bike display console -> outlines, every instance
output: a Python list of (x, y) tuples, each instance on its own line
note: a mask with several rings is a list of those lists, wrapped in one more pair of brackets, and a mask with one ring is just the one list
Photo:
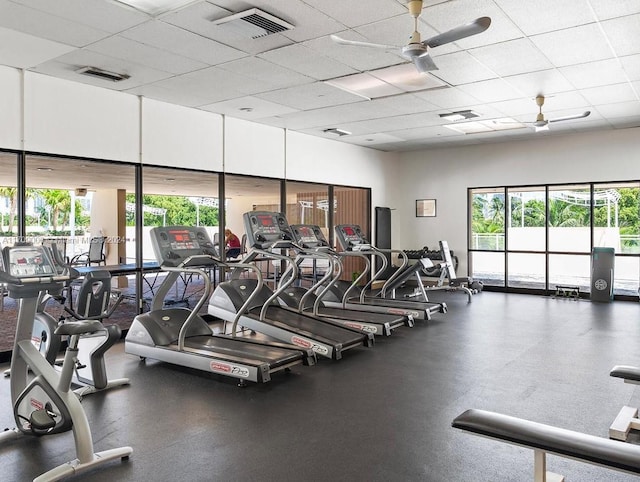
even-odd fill
[[(248, 246), (254, 248), (265, 250), (273, 247), (275, 243), (292, 240), (290, 227), (284, 214), (276, 212), (260, 211), (251, 211), (244, 214), (243, 217)], [(281, 243), (276, 247), (286, 247)]]
[(359, 225), (349, 224), (344, 224), (335, 226), (336, 239), (342, 249), (346, 251), (370, 251), (372, 248), (371, 244), (367, 241)]
[(155, 257), (161, 265), (171, 267), (197, 265), (197, 266), (214, 265), (220, 262), (217, 257), (217, 253), (205, 228), (199, 227), (175, 226), (171, 227), (156, 227), (151, 229), (150, 235)]
[(3, 249), (2, 270), (11, 276), (21, 279), (35, 277), (52, 276), (58, 273), (51, 258), (45, 247), (28, 245), (22, 246), (6, 247)]

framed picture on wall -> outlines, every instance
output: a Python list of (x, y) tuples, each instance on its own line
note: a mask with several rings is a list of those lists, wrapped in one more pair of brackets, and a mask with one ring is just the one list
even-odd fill
[(416, 217), (436, 217), (436, 199), (421, 199), (416, 201)]

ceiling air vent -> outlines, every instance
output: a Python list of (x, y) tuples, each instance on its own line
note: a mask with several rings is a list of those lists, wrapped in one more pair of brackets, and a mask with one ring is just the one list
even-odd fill
[(219, 19), (213, 20), (212, 23), (217, 26), (223, 27), (235, 30), (236, 32), (254, 39), (293, 29), (294, 25), (261, 10), (256, 8), (253, 8), (248, 10)]
[(79, 69), (74, 72), (80, 74), (94, 77), (115, 82), (117, 82), (131, 78), (126, 74), (121, 74), (107, 71), (94, 67), (87, 66)]

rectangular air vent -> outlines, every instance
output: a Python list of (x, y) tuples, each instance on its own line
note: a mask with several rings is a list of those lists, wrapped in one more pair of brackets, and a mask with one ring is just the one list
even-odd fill
[(213, 20), (213, 25), (229, 28), (234, 30), (240, 34), (255, 39), (269, 35), (293, 29), (294, 25), (261, 10), (256, 8), (253, 8), (248, 10), (219, 19)]
[(126, 74), (121, 74), (107, 71), (97, 68), (88, 66), (76, 70), (76, 73), (80, 74), (94, 77), (115, 82), (117, 82), (131, 78)]

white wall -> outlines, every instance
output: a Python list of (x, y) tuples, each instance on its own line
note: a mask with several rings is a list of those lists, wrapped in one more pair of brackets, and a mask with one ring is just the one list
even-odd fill
[(24, 111), (25, 133), (24, 146), (25, 150), (40, 152), (135, 162), (139, 161), (139, 100), (136, 96), (59, 79), (25, 71), (24, 82)]
[(224, 171), (229, 173), (244, 174), (265, 177), (283, 178), (285, 174), (284, 162), (285, 156), (285, 142), (283, 129), (254, 123), (225, 116), (224, 129)]
[(0, 106), (2, 106), (2, 111), (0, 115), (0, 146), (10, 149), (22, 149), (22, 127), (23, 123), (22, 118), (21, 85), (22, 83), (20, 70), (0, 66)]
[[(461, 260), (460, 275), (467, 271), (467, 188), (513, 185), (528, 185), (556, 183), (640, 180), (640, 128), (615, 131), (604, 131), (553, 137), (543, 135), (538, 139), (530, 141), (512, 142), (404, 153), (399, 164), (399, 175), (402, 181), (390, 194), (393, 203), (398, 209), (392, 213), (393, 241), (394, 248), (411, 249), (426, 246), (437, 250), (439, 239), (445, 239)], [(437, 218), (415, 218), (415, 200), (432, 197), (437, 200)]]
[(141, 162), (148, 164), (174, 166), (179, 162), (180, 167), (212, 171), (223, 171), (223, 144), (222, 127), (223, 119), (221, 115), (144, 98), (142, 98), (142, 117)]

